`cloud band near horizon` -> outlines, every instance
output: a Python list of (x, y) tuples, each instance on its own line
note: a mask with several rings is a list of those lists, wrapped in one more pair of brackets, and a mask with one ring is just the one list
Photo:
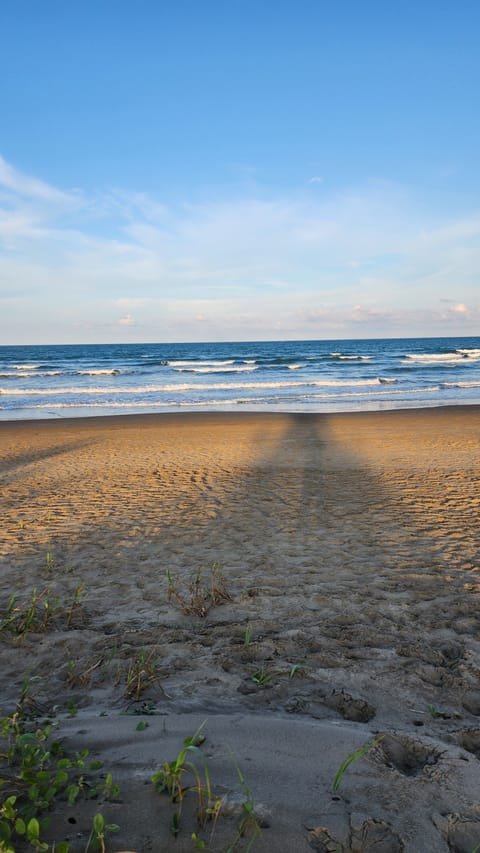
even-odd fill
[(468, 210), (453, 218), (412, 189), (379, 180), (360, 187), (329, 188), (327, 179), (312, 181), (290, 194), (270, 195), (260, 188), (229, 198), (219, 191), (167, 204), (146, 194), (117, 189), (89, 194), (80, 190), (63, 190), (22, 172), (0, 157), (0, 343), (10, 344), (84, 342), (330, 338), (477, 334), (479, 326), (480, 212)]

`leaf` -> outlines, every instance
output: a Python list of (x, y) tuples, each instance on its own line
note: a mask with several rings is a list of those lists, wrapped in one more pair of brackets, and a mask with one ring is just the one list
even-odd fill
[(26, 831), (26, 826), (25, 821), (21, 818), (17, 818), (15, 822), (15, 830), (18, 835), (25, 835)]
[(2, 807), (1, 812), (4, 817), (11, 820), (15, 818), (16, 814), (14, 807), (16, 800), (16, 796), (11, 796), (6, 799)]
[(349, 754), (340, 766), (335, 777), (333, 785), (333, 792), (337, 791), (341, 783), (344, 774), (346, 770), (350, 765), (364, 756), (373, 748), (380, 743), (383, 738), (383, 734), (382, 736), (361, 747)]
[(102, 814), (96, 813), (93, 819), (93, 826), (96, 833), (100, 835), (104, 832), (105, 824), (104, 818)]
[(138, 731), (142, 731), (149, 727), (149, 723), (145, 721), (141, 721), (137, 724), (136, 729)]
[(39, 821), (35, 818), (31, 818), (27, 825), (26, 832), (28, 840), (32, 842), (34, 841), (37, 842), (39, 841), (40, 829)]
[(10, 826), (8, 822), (2, 820), (0, 823), (0, 849), (3, 849), (3, 846), (8, 845), (11, 835), (11, 830)]
[(54, 781), (57, 788), (63, 788), (66, 784), (68, 781), (68, 775), (65, 771), (60, 770), (59, 772), (58, 770)]
[(80, 791), (79, 785), (72, 784), (67, 787), (66, 792), (68, 800), (68, 805), (74, 805)]

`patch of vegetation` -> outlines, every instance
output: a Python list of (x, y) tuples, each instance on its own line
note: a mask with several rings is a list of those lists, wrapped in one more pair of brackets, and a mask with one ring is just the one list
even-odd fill
[(264, 665), (262, 667), (254, 671), (251, 675), (251, 679), (257, 686), (262, 687), (266, 686), (272, 679), (272, 675)]
[(205, 617), (211, 607), (219, 606), (223, 603), (233, 601), (232, 597), (225, 585), (221, 565), (215, 561), (210, 568), (208, 577), (204, 578), (204, 573), (201, 567), (195, 570), (190, 580), (183, 587), (168, 569), (166, 575), (168, 583), (167, 593), (168, 601), (176, 604), (184, 614)]
[(129, 664), (126, 675), (125, 698), (138, 701), (146, 690), (154, 684), (158, 680), (157, 667), (157, 661), (153, 659), (153, 652), (147, 655), (143, 651)]
[[(45, 853), (68, 853), (68, 842), (63, 840), (50, 845), (44, 838), (49, 816), (58, 802), (65, 802), (73, 806), (80, 797), (87, 799), (101, 798), (105, 800), (117, 798), (120, 791), (109, 774), (103, 779), (97, 775), (102, 766), (100, 762), (88, 762), (88, 750), (77, 751), (72, 757), (66, 754), (60, 742), (53, 737), (53, 723), (48, 720), (39, 725), (36, 721), (23, 719), (21, 704), (13, 714), (0, 719), (0, 853), (17, 853), (21, 850), (31, 849)], [(114, 825), (106, 825), (102, 815), (96, 815), (87, 851), (91, 842), (97, 841), (99, 849), (104, 850), (105, 831), (113, 831)]]
[[(156, 791), (167, 794), (176, 808), (172, 816), (171, 831), (175, 838), (180, 834), (183, 803), (187, 794), (194, 798), (196, 829), (190, 834), (195, 849), (204, 850), (210, 845), (225, 799), (214, 792), (211, 781), (209, 768), (200, 748), (205, 739), (203, 732), (205, 725), (205, 720), (193, 735), (184, 739), (182, 747), (173, 761), (165, 762), (153, 776), (152, 781)], [(255, 812), (254, 800), (243, 775), (237, 766), (237, 769), (244, 797), (241, 808), (241, 817), (235, 838), (228, 848), (228, 853), (233, 853), (246, 835), (250, 837), (245, 851), (250, 850), (261, 831)], [(207, 841), (201, 837), (208, 823), (212, 827)]]
[(61, 627), (71, 628), (73, 617), (81, 613), (81, 600), (85, 589), (84, 584), (80, 584), (75, 590), (71, 599), (63, 604), (58, 598), (52, 599), (48, 586), (39, 592), (35, 587), (28, 598), (20, 597), (16, 592), (10, 596), (3, 615), (0, 619), (0, 634), (24, 637), (30, 632), (39, 633), (48, 631), (55, 623), (60, 623)]

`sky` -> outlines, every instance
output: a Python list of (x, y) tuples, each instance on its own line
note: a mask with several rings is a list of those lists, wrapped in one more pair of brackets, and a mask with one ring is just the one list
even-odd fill
[(146, 342), (357, 338), (480, 335), (480, 67), (478, 2), (369, 0), (170, 0), (2, 0), (0, 12), (0, 344)]

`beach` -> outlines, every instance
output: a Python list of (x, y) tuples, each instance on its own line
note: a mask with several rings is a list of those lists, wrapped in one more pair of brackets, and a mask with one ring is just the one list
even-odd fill
[[(254, 849), (273, 853), (315, 850), (348, 853), (471, 853), (480, 842), (480, 607), (479, 488), (480, 468), (480, 406), (447, 406), (440, 408), (329, 414), (174, 414), (0, 422), (0, 464), (2, 507), (0, 618), (15, 593), (15, 607), (0, 633), (1, 715), (12, 714), (19, 702), (56, 722), (68, 750), (88, 749), (119, 784), (120, 794), (100, 806), (103, 814), (121, 828), (108, 839), (108, 851), (194, 850), (193, 831), (214, 851)], [(203, 723), (204, 741), (195, 760), (209, 768), (212, 784), (221, 800), (218, 819), (196, 827), (194, 792), (186, 795), (177, 838), (170, 831), (174, 805), (150, 783), (151, 777)], [(57, 840), (68, 838), (71, 851), (84, 851), (95, 806), (80, 799), (73, 807), (59, 801), (49, 831)], [(336, 792), (331, 786), (343, 759), (369, 743), (368, 752), (346, 768)], [(236, 837), (248, 801), (256, 818)], [(24, 621), (34, 592), (39, 603), (29, 626)]]

